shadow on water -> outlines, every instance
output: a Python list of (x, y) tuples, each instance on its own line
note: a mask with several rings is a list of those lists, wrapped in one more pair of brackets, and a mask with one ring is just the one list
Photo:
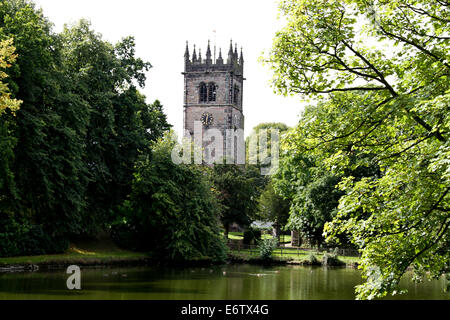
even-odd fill
[[(82, 268), (81, 281), (82, 290), (69, 290), (65, 287), (68, 276), (65, 271), (0, 274), (0, 299), (120, 299), (143, 300), (197, 299), (222, 300), (232, 299), (241, 300), (289, 300), (293, 299), (302, 300), (312, 299), (323, 300), (337, 299), (342, 300), (355, 298), (354, 287), (362, 282), (360, 272), (354, 269), (293, 266), (280, 266), (268, 267), (240, 264), (207, 267), (185, 268), (142, 267), (106, 269), (92, 269)], [(417, 284), (410, 281), (410, 276), (402, 282), (410, 292), (406, 295), (396, 296), (395, 299), (449, 299), (448, 293), (444, 293), (445, 279)]]

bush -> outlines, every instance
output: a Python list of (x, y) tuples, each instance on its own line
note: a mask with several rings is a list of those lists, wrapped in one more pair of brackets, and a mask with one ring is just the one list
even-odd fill
[(52, 237), (45, 233), (42, 227), (43, 226), (30, 224), (26, 221), (17, 222), (12, 217), (1, 219), (0, 236), (0, 257), (24, 256), (62, 253), (66, 251), (69, 245), (68, 239), (61, 237)]
[(322, 259), (322, 265), (327, 266), (340, 266), (346, 264), (337, 258), (339, 257), (334, 253), (324, 253)]
[(278, 244), (278, 243), (277, 239), (273, 238), (271, 239), (263, 239), (263, 240), (259, 242), (259, 246), (260, 258), (264, 260), (270, 260), (272, 257), (273, 250), (277, 248)]
[(243, 238), (243, 243), (246, 244), (251, 244), (253, 240), (254, 242), (259, 241), (261, 238), (261, 231), (262, 230), (250, 227), (244, 231)]
[(306, 260), (306, 264), (311, 265), (320, 265), (320, 263), (316, 257), (311, 251), (308, 255), (308, 256)]

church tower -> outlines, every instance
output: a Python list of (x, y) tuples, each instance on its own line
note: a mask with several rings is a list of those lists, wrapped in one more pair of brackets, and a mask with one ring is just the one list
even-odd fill
[[(244, 123), (243, 108), (243, 69), (244, 61), (241, 47), (239, 56), (236, 43), (234, 47), (231, 41), (226, 61), (224, 60), (220, 48), (216, 59), (216, 51), (214, 47), (214, 57), (212, 57), (209, 40), (205, 57), (202, 58), (201, 51), (194, 46), (192, 56), (189, 51), (189, 47), (187, 43), (184, 58), (185, 64), (183, 73), (184, 77), (184, 130), (193, 136), (196, 122), (198, 127), (200, 122), (204, 132), (213, 129), (223, 135), (223, 150), (226, 150), (227, 145), (233, 145), (233, 158), (236, 158), (236, 138), (226, 134), (232, 130), (241, 131), (243, 136)], [(203, 143), (203, 148), (207, 147), (210, 142), (207, 138)], [(203, 155), (207, 158), (212, 155)]]

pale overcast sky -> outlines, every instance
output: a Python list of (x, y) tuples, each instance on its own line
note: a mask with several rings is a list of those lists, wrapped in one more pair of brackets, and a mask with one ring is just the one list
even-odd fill
[(143, 91), (149, 103), (158, 98), (164, 106), (164, 110), (178, 135), (182, 134), (183, 123), (183, 75), (185, 43), (189, 41), (191, 54), (194, 43), (201, 48), (203, 57), (205, 53), (208, 39), (222, 49), (222, 54), (227, 55), (230, 39), (238, 43), (238, 48), (243, 47), (244, 57), (244, 76), (247, 80), (244, 85), (244, 100), (245, 132), (247, 136), (253, 127), (262, 122), (283, 122), (290, 126), (294, 126), (303, 107), (300, 97), (285, 98), (274, 94), (270, 84), (271, 72), (267, 66), (263, 66), (257, 59), (270, 49), (275, 32), (283, 26), (282, 21), (277, 19), (278, 13), (277, 0), (230, 0), (224, 1), (202, 0), (161, 0), (155, 1), (133, 0), (34, 0), (38, 7), (42, 7), (46, 16), (55, 24), (55, 31), (60, 31), (65, 23), (72, 23), (81, 18), (89, 19), (95, 31), (102, 34), (104, 39), (114, 43), (129, 34), (136, 38), (136, 52), (138, 56), (152, 64), (153, 68), (148, 72), (146, 86)]

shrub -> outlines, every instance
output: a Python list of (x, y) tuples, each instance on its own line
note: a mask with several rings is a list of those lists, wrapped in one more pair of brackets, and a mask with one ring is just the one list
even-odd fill
[(340, 266), (344, 264), (341, 260), (339, 260), (337, 255), (334, 253), (324, 253), (322, 259), (322, 265), (327, 266)]
[(316, 257), (312, 252), (310, 252), (307, 257), (306, 262), (306, 264), (311, 265), (320, 265), (320, 263)]
[(1, 219), (0, 234), (0, 257), (23, 256), (62, 253), (68, 248), (69, 244), (68, 238), (60, 237), (52, 237), (45, 233), (41, 225), (37, 225), (31, 224), (25, 220), (18, 222), (11, 217), (6, 217)]
[(259, 242), (259, 246), (260, 258), (264, 260), (270, 260), (272, 257), (273, 250), (278, 246), (278, 242), (277, 239), (273, 238), (271, 239), (264, 239)]

